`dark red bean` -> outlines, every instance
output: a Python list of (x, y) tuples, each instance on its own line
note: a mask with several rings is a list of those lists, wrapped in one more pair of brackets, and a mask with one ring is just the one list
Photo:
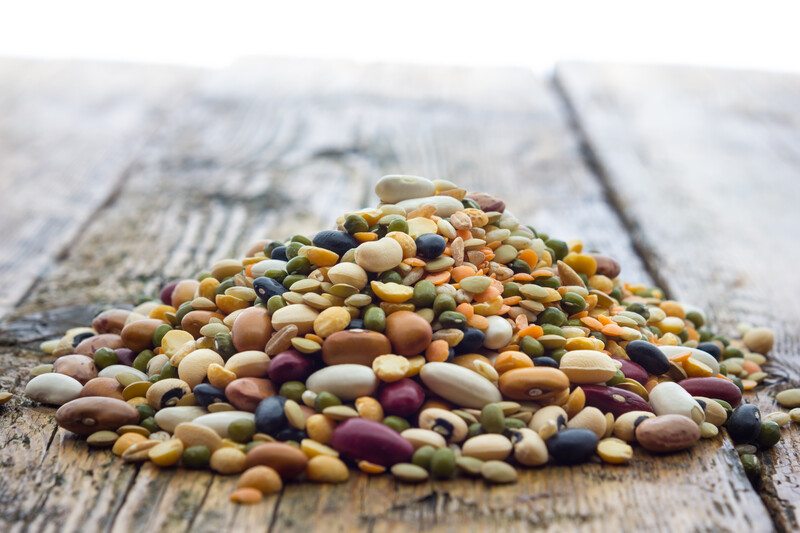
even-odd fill
[(419, 384), (407, 377), (396, 382), (384, 385), (380, 390), (378, 399), (383, 408), (386, 415), (394, 415), (402, 417), (407, 417), (412, 415), (418, 411), (425, 399), (425, 392)]
[(653, 412), (652, 408), (648, 402), (638, 395), (623, 389), (598, 385), (581, 385), (586, 398), (585, 405), (595, 407), (605, 413), (610, 412), (616, 417), (630, 411), (642, 411)]
[(276, 355), (270, 360), (268, 372), (269, 377), (275, 386), (279, 386), (288, 381), (298, 381), (305, 382), (306, 378), (312, 374), (314, 370), (314, 364), (313, 359), (300, 353), (294, 349), (290, 349)]
[(387, 426), (378, 422), (360, 418), (352, 418), (339, 425), (334, 431), (330, 444), (336, 450), (354, 460), (365, 460), (377, 464), (388, 467), (398, 463), (410, 461), (414, 450), (412, 444)]
[(741, 403), (742, 397), (742, 391), (733, 383), (725, 379), (713, 377), (700, 377), (698, 378), (690, 378), (680, 381), (679, 384), (693, 396), (702, 396), (714, 399), (719, 399), (728, 402), (732, 407), (736, 407)]
[(124, 365), (131, 366), (133, 365), (133, 362), (137, 355), (135, 352), (127, 348), (119, 348), (115, 350), (119, 363)]
[(172, 299), (172, 294), (179, 280), (175, 280), (164, 285), (160, 292), (160, 298), (163, 303), (167, 305), (171, 305)]
[(614, 358), (619, 361), (622, 365), (620, 369), (625, 377), (636, 381), (643, 385), (647, 382), (649, 376), (647, 371), (639, 364), (629, 360), (618, 358)]
[(596, 274), (606, 276), (612, 279), (616, 278), (620, 274), (621, 268), (617, 261), (607, 256), (596, 254), (592, 254), (597, 263), (597, 269)]

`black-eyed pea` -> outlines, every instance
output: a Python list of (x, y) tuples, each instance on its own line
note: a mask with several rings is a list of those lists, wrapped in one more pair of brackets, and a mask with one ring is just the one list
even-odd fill
[(719, 431), (718, 427), (708, 422), (703, 422), (700, 426), (700, 430), (701, 438), (706, 439), (714, 438), (718, 435)]
[(705, 422), (709, 422), (715, 426), (720, 427), (727, 421), (727, 411), (715, 400), (705, 397), (694, 397), (698, 404), (703, 408), (705, 417)]
[(597, 445), (597, 453), (604, 462), (611, 464), (626, 464), (633, 458), (633, 450), (631, 446), (621, 439), (613, 438), (605, 438), (599, 441)]
[(548, 462), (548, 452), (544, 440), (540, 437), (538, 433), (528, 428), (522, 428), (511, 432), (511, 438), (513, 445), (513, 451), (515, 460), (519, 463), (526, 466), (539, 466)]
[(306, 421), (306, 431), (309, 437), (315, 441), (324, 444), (330, 443), (335, 427), (335, 422), (330, 418), (322, 414), (313, 414)]
[(589, 429), (600, 438), (604, 438), (606, 431), (606, 417), (599, 409), (590, 406), (583, 409), (567, 422), (567, 427), (572, 429), (577, 428)]
[(551, 422), (556, 426), (557, 429), (567, 424), (568, 417), (566, 412), (562, 407), (551, 405), (540, 409), (534, 413), (528, 427), (537, 432), (543, 427)]
[(355, 407), (360, 417), (378, 422), (382, 421), (384, 417), (384, 411), (382, 406), (375, 398), (368, 396), (364, 396), (356, 399), (355, 402)]
[(419, 419), (418, 424), (420, 428), (431, 430), (443, 436), (447, 442), (452, 443), (462, 442), (467, 437), (468, 431), (467, 423), (457, 415), (450, 411), (439, 408), (429, 408), (422, 411), (419, 415)]
[(654, 413), (643, 411), (631, 411), (621, 415), (615, 420), (613, 428), (613, 436), (626, 442), (635, 442), (635, 431), (637, 426), (643, 421), (656, 416)]

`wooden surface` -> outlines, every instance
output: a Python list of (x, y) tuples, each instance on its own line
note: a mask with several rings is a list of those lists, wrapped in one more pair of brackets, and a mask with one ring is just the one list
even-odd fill
[[(194, 273), (217, 259), (242, 252), (252, 240), (326, 228), (344, 210), (374, 203), (371, 186), (383, 173), (402, 172), (453, 179), (471, 189), (498, 193), (518, 217), (556, 236), (579, 239), (620, 259), (626, 280), (663, 283), (672, 294), (706, 307), (725, 330), (744, 320), (779, 328), (775, 358), (788, 368), (776, 388), (797, 381), (797, 279), (791, 267), (799, 262), (789, 229), (798, 225), (796, 212), (800, 95), (797, 78), (683, 69), (566, 65), (557, 71), (555, 82), (518, 70), (482, 70), (251, 60), (217, 72), (133, 66), (0, 60), (0, 175), (0, 211), (16, 213), (0, 249), (0, 306), (13, 307), (0, 331), (0, 387), (20, 392), (30, 367), (45, 359), (35, 351), (38, 342), (89, 320), (100, 304), (131, 301), (150, 293), (166, 279)], [(207, 473), (122, 464), (106, 452), (91, 452), (52, 422), (51, 411), (17, 397), (0, 410), (0, 531), (69, 531), (508, 530), (739, 531), (797, 530), (797, 426), (764, 459), (769, 474), (761, 494), (750, 487), (730, 443), (722, 437), (682, 454), (655, 458), (638, 450), (635, 463), (620, 468), (596, 465), (528, 470), (516, 486), (494, 487), (467, 480), (405, 487), (388, 478), (354, 475), (345, 486), (292, 485), (256, 506), (236, 507), (226, 501), (236, 479)], [(757, 401), (770, 407), (772, 392), (763, 392)], [(48, 129), (48, 116), (58, 117), (58, 124)]]

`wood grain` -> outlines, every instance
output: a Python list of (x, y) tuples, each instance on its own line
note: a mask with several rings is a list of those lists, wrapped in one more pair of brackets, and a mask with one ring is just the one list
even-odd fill
[[(778, 379), (752, 399), (767, 413), (776, 410), (773, 395), (783, 388), (800, 385), (800, 359), (796, 358), (800, 342), (800, 304), (795, 296), (800, 288), (795, 266), (800, 260), (800, 249), (794, 245), (799, 219), (796, 203), (800, 195), (800, 76), (681, 68), (567, 64), (559, 68), (557, 78), (575, 112), (592, 153), (640, 248), (647, 251), (646, 259), (674, 296), (708, 310), (711, 321), (732, 335), (740, 321), (775, 328), (776, 342), (770, 369)], [(783, 431), (783, 440), (762, 458), (765, 465), (763, 496), (780, 529), (791, 531), (800, 528), (800, 431), (794, 423)]]
[[(150, 294), (167, 279), (194, 274), (215, 260), (242, 252), (254, 239), (312, 232), (328, 226), (340, 212), (373, 203), (372, 184), (383, 174), (401, 172), (453, 179), (473, 190), (487, 190), (507, 199), (510, 211), (543, 231), (569, 239), (582, 236), (590, 249), (604, 250), (621, 260), (628, 280), (650, 282), (623, 223), (607, 200), (605, 188), (587, 166), (553, 87), (524, 71), (407, 67), (288, 61), (247, 61), (227, 70), (206, 74), (171, 111), (169, 119), (147, 137), (112, 199), (91, 218), (60, 260), (37, 284), (0, 334), (3, 369), (15, 366), (17, 391), (26, 371), (38, 359), (31, 350), (36, 340), (52, 334), (36, 314), (47, 308), (53, 328), (76, 313), (90, 314), (91, 305), (131, 301)], [(57, 434), (48, 449), (46, 431), (27, 447), (6, 451), (19, 480), (5, 489), (1, 529), (46, 529), (54, 524), (73, 526), (75, 513), (65, 503), (89, 495), (103, 495), (81, 525), (82, 530), (375, 530), (536, 529), (569, 530), (770, 530), (772, 526), (761, 500), (747, 482), (730, 445), (707, 442), (691, 452), (658, 459), (642, 453), (629, 468), (591, 466), (529, 470), (517, 486), (491, 487), (472, 481), (439, 482), (415, 487), (397, 485), (387, 476), (369, 478), (354, 473), (346, 486), (289, 485), (282, 494), (251, 508), (238, 508), (226, 501), (236, 479), (204, 473), (124, 466)], [(109, 479), (104, 482), (83, 466), (69, 474), (58, 468), (69, 463), (94, 466)], [(10, 410), (26, 418), (32, 407), (15, 401)], [(44, 457), (46, 469), (31, 467)]]
[(114, 191), (145, 138), (164, 121), (167, 114), (197, 75), (196, 71), (174, 67), (138, 66), (83, 62), (43, 62), (0, 59), (0, 159), (2, 163), (0, 178), (0, 230), (5, 242), (0, 251), (0, 317), (24, 295), (37, 275), (50, 267), (55, 256), (64, 249), (92, 214)]

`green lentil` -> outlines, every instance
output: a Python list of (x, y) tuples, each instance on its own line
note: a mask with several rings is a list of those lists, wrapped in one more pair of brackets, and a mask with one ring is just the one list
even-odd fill
[(439, 321), (443, 328), (454, 328), (462, 330), (466, 328), (467, 319), (463, 314), (455, 311), (446, 311), (439, 315)]
[(438, 294), (435, 298), (433, 305), (433, 310), (435, 315), (437, 316), (446, 311), (455, 311), (456, 307), (456, 303), (454, 298), (448, 294)]
[(204, 445), (194, 445), (196, 446), (191, 446), (185, 449), (182, 455), (182, 463), (184, 467), (198, 469), (207, 467), (209, 463), (211, 455), (210, 449)]
[[(421, 280), (415, 284), (413, 295), (411, 301), (417, 308), (425, 308), (433, 306), (434, 303), (437, 296), (436, 287), (431, 281), (425, 280)], [(454, 305), (453, 310), (456, 309)]]
[(169, 324), (163, 324), (158, 326), (155, 330), (153, 334), (153, 339), (152, 341), (154, 346), (160, 346), (163, 338), (167, 333), (173, 329)]
[(383, 309), (377, 306), (371, 306), (364, 312), (363, 319), (365, 329), (366, 329), (378, 332), (384, 332), (386, 325), (386, 315)]
[(520, 419), (514, 418), (505, 418), (505, 429), (520, 429), (524, 427), (527, 427), (524, 421)]
[(426, 445), (417, 449), (412, 456), (412, 463), (425, 469), (428, 470), (430, 469), (431, 459), (436, 449), (432, 446)]
[(502, 433), (505, 428), (505, 416), (501, 406), (495, 403), (491, 403), (483, 407), (480, 419), (481, 425), (484, 431), (488, 433)]
[(117, 355), (115, 351), (107, 347), (103, 347), (96, 350), (93, 357), (94, 362), (98, 369), (102, 369), (112, 365), (118, 364), (118, 359)]
[(403, 418), (391, 415), (384, 418), (383, 423), (394, 430), (399, 433), (410, 427), (409, 422)]
[(267, 308), (270, 315), (275, 313), (277, 310), (282, 308), (286, 306), (286, 303), (280, 295), (273, 295), (268, 299), (267, 304)]
[[(292, 259), (298, 256), (299, 251), (303, 244), (298, 242), (292, 242), (287, 244), (285, 252), (287, 259), (291, 260)], [(287, 271), (288, 273), (288, 268)]]
[(390, 222), (387, 227), (388, 232), (397, 232), (408, 233), (409, 229), (408, 223), (405, 219), (401, 218), (396, 218)]
[(401, 481), (409, 483), (418, 483), (427, 480), (429, 476), (427, 470), (415, 464), (403, 463), (399, 463), (391, 466), (391, 472), (394, 477)]
[(141, 404), (136, 406), (136, 408), (139, 413), (140, 421), (150, 418), (155, 416), (155, 411), (150, 405), (146, 404)]
[(542, 325), (550, 324), (559, 327), (565, 325), (567, 321), (567, 317), (565, 313), (556, 307), (548, 307), (537, 316), (537, 324)]
[(161, 379), (174, 378), (178, 378), (178, 369), (167, 361), (162, 368), (160, 373)]
[(295, 283), (302, 280), (306, 279), (306, 276), (301, 274), (291, 274), (286, 276), (282, 283), (285, 288), (288, 289)]
[(760, 483), (761, 475), (761, 464), (758, 458), (753, 454), (746, 453), (741, 455), (740, 458), (746, 474), (749, 480), (756, 486)]
[(761, 422), (761, 426), (757, 441), (760, 448), (763, 449), (769, 449), (779, 442), (781, 438), (780, 427), (775, 421), (769, 420), (765, 420)]
[(455, 453), (449, 448), (440, 448), (435, 450), (435, 451), (431, 457), (430, 466), (430, 470), (433, 477), (439, 479), (445, 479), (453, 477), (455, 470)]
[(587, 305), (585, 299), (580, 295), (574, 292), (568, 292), (564, 294), (560, 303), (562, 308), (567, 315), (573, 315), (582, 311), (586, 308)]
[(477, 458), (465, 456), (460, 456), (456, 458), (456, 464), (459, 470), (465, 474), (472, 477), (477, 477), (481, 475), (481, 469), (484, 462)]
[(346, 217), (343, 226), (345, 230), (350, 234), (353, 234), (361, 232), (365, 232), (369, 230), (369, 225), (367, 221), (362, 216), (355, 214), (351, 214)]
[(252, 438), (256, 431), (254, 421), (249, 419), (238, 419), (230, 423), (227, 429), (229, 437), (236, 442), (242, 443), (246, 443), (252, 440)]
[(139, 425), (148, 430), (150, 433), (154, 433), (160, 429), (156, 422), (154, 417), (150, 416), (140, 421)]
[(509, 464), (505, 462), (496, 460), (491, 460), (483, 463), (481, 470), (481, 474), (484, 479), (492, 483), (501, 484), (516, 482), (518, 477), (517, 471)]
[(545, 349), (543, 345), (537, 340), (531, 336), (525, 336), (520, 343), (520, 349), (527, 355), (531, 357), (539, 357), (544, 355)]
[(299, 381), (289, 381), (282, 384), (279, 390), (279, 395), (295, 401), (299, 403), (302, 402), (302, 395), (306, 388), (304, 383)]
[(325, 408), (338, 405), (342, 405), (341, 400), (336, 396), (328, 392), (325, 391), (318, 393), (315, 399), (315, 410), (321, 413)]
[[(306, 274), (310, 273), (313, 267), (307, 257), (300, 256), (296, 256), (288, 261), (286, 268), (287, 271), (290, 275), (301, 274), (305, 275)], [(305, 279), (304, 275), (304, 277), (300, 279)]]

